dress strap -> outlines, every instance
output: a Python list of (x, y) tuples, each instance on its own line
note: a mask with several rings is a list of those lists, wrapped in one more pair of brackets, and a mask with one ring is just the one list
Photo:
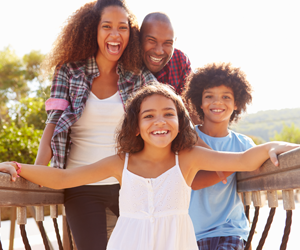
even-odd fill
[(175, 153), (175, 157), (176, 165), (180, 166), (179, 165), (178, 154), (178, 152)]
[(127, 169), (129, 156), (129, 153), (126, 153), (125, 156), (124, 169)]

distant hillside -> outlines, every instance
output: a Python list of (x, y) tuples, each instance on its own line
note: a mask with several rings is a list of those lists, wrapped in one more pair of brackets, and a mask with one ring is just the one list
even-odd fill
[(300, 128), (300, 108), (296, 108), (294, 109), (270, 110), (257, 112), (257, 113), (245, 115), (245, 116), (241, 118), (237, 124), (232, 123), (231, 128), (235, 131), (246, 135), (250, 135), (260, 137), (266, 141), (270, 141), (270, 138), (274, 137), (276, 130), (279, 134), (283, 127), (283, 123), (289, 126), (294, 122), (295, 126)]

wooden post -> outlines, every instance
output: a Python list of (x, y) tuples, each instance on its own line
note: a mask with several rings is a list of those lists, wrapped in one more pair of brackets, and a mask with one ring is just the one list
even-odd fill
[(55, 218), (59, 217), (58, 216), (58, 205), (50, 205), (50, 215), (52, 219)]
[(63, 227), (63, 246), (64, 250), (70, 250), (71, 248), (69, 239), (68, 234), (67, 226), (67, 222), (65, 210), (65, 208), (63, 205), (62, 209), (62, 213), (63, 217), (62, 221)]
[(262, 205), (260, 191), (253, 191), (252, 194), (253, 205), (256, 207), (261, 207)]
[(10, 237), (9, 246), (9, 250), (13, 250), (14, 242), (15, 229), (16, 217), (16, 207), (11, 207), (11, 216), (10, 221), (11, 219), (10, 230)]
[(246, 207), (247, 205), (250, 206), (251, 204), (251, 192), (244, 192), (244, 203)]
[(35, 219), (37, 222), (40, 221), (44, 221), (44, 207), (42, 206), (35, 206)]
[(27, 212), (26, 207), (17, 207), (17, 224), (19, 225), (23, 225), (23, 224), (25, 225), (27, 221)]
[(277, 190), (273, 190), (271, 191), (267, 191), (268, 206), (271, 208), (276, 207), (278, 207), (278, 197)]
[(295, 210), (294, 192), (293, 190), (284, 190), (282, 191), (283, 201), (283, 206), (285, 210)]

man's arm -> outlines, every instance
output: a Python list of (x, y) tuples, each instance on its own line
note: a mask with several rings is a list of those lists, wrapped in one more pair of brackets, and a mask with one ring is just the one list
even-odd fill
[[(227, 183), (227, 177), (234, 173), (235, 172), (217, 172), (200, 170), (196, 175), (192, 183), (191, 188), (194, 190), (196, 190), (208, 187), (214, 185), (218, 183), (222, 180), (223, 183), (225, 184)], [(221, 173), (222, 175), (222, 179), (221, 178), (218, 173)], [(226, 182), (224, 183), (224, 179)]]
[[(213, 172), (212, 181), (208, 183), (213, 183), (211, 184), (206, 184), (202, 187), (196, 188), (199, 186), (197, 185), (202, 186), (202, 178), (196, 181), (196, 183), (195, 182), (196, 187), (195, 190), (198, 189), (210, 186), (215, 184), (221, 181), (225, 184), (227, 183), (227, 179), (226, 178), (234, 172), (224, 172), (224, 173), (220, 171), (214, 172), (204, 171), (200, 171), (197, 173), (202, 172), (210, 172), (209, 177)], [(198, 135), (198, 140), (196, 144), (198, 146), (206, 148), (212, 150), (211, 146), (210, 148)], [(198, 175), (199, 174), (197, 174), (193, 182), (192, 187), (194, 189), (193, 187), (195, 180)], [(198, 182), (201, 184), (196, 184)], [(229, 173), (231, 174), (226, 174)], [(204, 179), (206, 178), (205, 176)], [(208, 176), (207, 177), (208, 179)]]

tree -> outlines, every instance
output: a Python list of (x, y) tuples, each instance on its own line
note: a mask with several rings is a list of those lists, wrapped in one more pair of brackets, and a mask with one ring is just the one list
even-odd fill
[(29, 93), (30, 89), (28, 86), (28, 82), (32, 81), (36, 81), (40, 83), (40, 89), (45, 88), (41, 85), (46, 81), (40, 77), (40, 65), (43, 59), (44, 59), (44, 55), (39, 52), (34, 50), (27, 54), (21, 59), (17, 56), (13, 50), (9, 46), (0, 51), (0, 110), (0, 124), (10, 121), (8, 114), (8, 108), (6, 104), (10, 101), (19, 101), (23, 98), (27, 97)]
[(19, 128), (13, 123), (11, 124), (5, 124), (0, 127), (0, 162), (12, 160), (16, 161), (30, 164), (34, 164), (35, 158), (36, 157), (40, 139), (42, 135), (43, 131), (35, 129), (34, 126), (27, 126), (27, 124)]
[(0, 51), (0, 104), (6, 103), (9, 99), (15, 100), (19, 100), (27, 95), (30, 90), (28, 86), (28, 81), (36, 80), (40, 83), (44, 82), (43, 78), (39, 77), (40, 73), (40, 65), (45, 56), (38, 51), (33, 50), (28, 54), (24, 55), (21, 60), (9, 46), (3, 49), (5, 50)]
[(300, 143), (300, 128), (296, 127), (294, 123), (292, 123), (290, 127), (286, 125), (284, 125), (282, 130), (280, 133), (276, 132), (275, 131), (275, 135), (272, 139), (271, 137), (270, 140), (275, 141), (284, 141), (294, 143)]
[(36, 129), (43, 130), (45, 127), (45, 122), (47, 118), (47, 115), (45, 109), (45, 101), (43, 98), (39, 97), (25, 97), (27, 98), (23, 98), (11, 108), (11, 112), (14, 117), (15, 117), (14, 121), (17, 126), (20, 127), (27, 123), (28, 126), (32, 126)]

